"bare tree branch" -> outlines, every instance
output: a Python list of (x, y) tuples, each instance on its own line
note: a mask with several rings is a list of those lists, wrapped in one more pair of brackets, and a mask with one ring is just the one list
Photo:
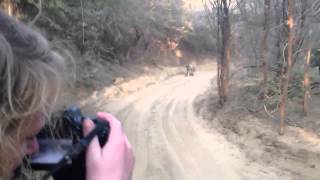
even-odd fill
[(41, 17), (42, 13), (42, 0), (39, 0), (37, 8), (38, 8), (38, 12), (36, 16), (34, 18), (29, 24), (29, 26), (34, 26), (34, 25), (39, 18)]

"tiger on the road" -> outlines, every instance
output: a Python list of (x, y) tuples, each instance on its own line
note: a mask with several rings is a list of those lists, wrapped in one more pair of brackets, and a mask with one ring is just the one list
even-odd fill
[(195, 70), (195, 66), (192, 64), (188, 64), (184, 67), (186, 67), (186, 74), (187, 78), (189, 76), (194, 76)]

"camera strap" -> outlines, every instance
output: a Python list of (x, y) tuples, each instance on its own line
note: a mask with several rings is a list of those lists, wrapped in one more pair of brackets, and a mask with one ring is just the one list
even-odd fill
[(69, 150), (54, 168), (47, 173), (42, 177), (42, 180), (46, 180), (47, 179), (58, 171), (65, 166), (68, 165), (72, 164), (72, 161), (76, 159), (87, 147), (94, 137), (102, 131), (108, 126), (108, 123), (104, 121), (98, 121), (95, 125), (95, 127), (88, 135), (83, 138)]

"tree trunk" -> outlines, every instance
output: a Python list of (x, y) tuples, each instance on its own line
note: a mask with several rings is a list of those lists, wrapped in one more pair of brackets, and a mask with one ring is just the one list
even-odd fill
[(288, 92), (289, 82), (291, 74), (292, 63), (292, 59), (293, 39), (293, 27), (294, 21), (292, 16), (293, 14), (293, 0), (287, 0), (288, 9), (287, 20), (287, 24), (285, 24), (287, 27), (288, 32), (287, 30), (288, 37), (287, 35), (288, 42), (287, 49), (286, 53), (287, 53), (286, 59), (286, 63), (283, 63), (283, 66), (287, 65), (284, 69), (282, 76), (282, 83), (281, 83), (283, 86), (280, 106), (279, 109), (280, 119), (280, 123), (279, 134), (282, 135), (284, 134), (285, 123), (286, 115), (286, 108), (288, 96)]
[(221, 104), (220, 100), (222, 96), (222, 80), (221, 76), (222, 66), (221, 67), (222, 61), (222, 47), (221, 34), (222, 28), (221, 24), (222, 22), (221, 13), (222, 5), (220, 1), (216, 1), (217, 15), (217, 48), (218, 52), (217, 69), (217, 85), (219, 101), (220, 107), (221, 105)]
[(267, 92), (268, 71), (268, 65), (267, 56), (268, 48), (267, 43), (268, 33), (269, 23), (270, 5), (270, 0), (265, 0), (264, 5), (264, 21), (263, 28), (261, 45), (262, 55), (262, 66), (263, 78), (261, 90), (261, 98), (264, 99)]
[(308, 49), (307, 55), (305, 59), (304, 68), (304, 82), (303, 80), (304, 87), (304, 91), (303, 108), (303, 112), (306, 116), (308, 113), (308, 101), (310, 97), (310, 87), (309, 70), (311, 54), (311, 49), (312, 48)]
[[(297, 42), (294, 44), (293, 51), (294, 55), (293, 60), (293, 66), (294, 66), (298, 58), (300, 53), (299, 52), (301, 48), (303, 45), (305, 38), (305, 30), (306, 14), (308, 3), (308, 1), (304, 0), (300, 0), (301, 10), (300, 15), (300, 19), (296, 20), (299, 21), (299, 26), (298, 26), (299, 28), (297, 29), (295, 42)], [(297, 23), (298, 25), (298, 22), (296, 22)]]
[(283, 51), (284, 45), (284, 41), (283, 37), (284, 37), (288, 36), (286, 34), (285, 26), (281, 24), (285, 24), (286, 19), (286, 11), (283, 10), (286, 9), (285, 0), (283, 0), (282, 5), (283, 6), (279, 6), (280, 2), (280, 0), (276, 0), (276, 1), (274, 4), (274, 8), (276, 11), (276, 26), (278, 27), (277, 30), (277, 35), (275, 44), (276, 50), (276, 75), (279, 77), (281, 77), (282, 73), (282, 65), (284, 62)]
[(220, 15), (222, 22), (220, 23), (221, 29), (222, 38), (221, 57), (221, 66), (220, 64), (221, 71), (217, 74), (221, 77), (219, 78), (220, 84), (219, 82), (220, 88), (217, 89), (220, 90), (219, 95), (220, 93), (219, 99), (219, 103), (221, 106), (225, 106), (224, 105), (227, 100), (228, 93), (229, 75), (229, 70), (231, 55), (230, 51), (231, 51), (230, 47), (231, 43), (230, 44), (231, 31), (229, 15), (229, 8), (228, 1), (226, 0), (222, 0), (222, 5), (221, 9), (222, 11)]

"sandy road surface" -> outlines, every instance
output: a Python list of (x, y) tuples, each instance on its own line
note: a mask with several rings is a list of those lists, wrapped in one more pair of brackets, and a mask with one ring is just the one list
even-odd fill
[(176, 76), (166, 81), (149, 87), (128, 97), (113, 101), (108, 104), (98, 103), (99, 108), (107, 109), (117, 116), (123, 123), (126, 132), (134, 148), (136, 159), (136, 164), (133, 177), (134, 180), (212, 180), (216, 179), (223, 180), (252, 179), (289, 179), (284, 177), (279, 177), (272, 167), (263, 167), (257, 164), (248, 161), (237, 147), (229, 143), (223, 136), (208, 129), (202, 125), (203, 121), (193, 113), (193, 102), (196, 96), (208, 89), (210, 80), (215, 76), (215, 72), (205, 71), (203, 72), (196, 72), (194, 77)]

